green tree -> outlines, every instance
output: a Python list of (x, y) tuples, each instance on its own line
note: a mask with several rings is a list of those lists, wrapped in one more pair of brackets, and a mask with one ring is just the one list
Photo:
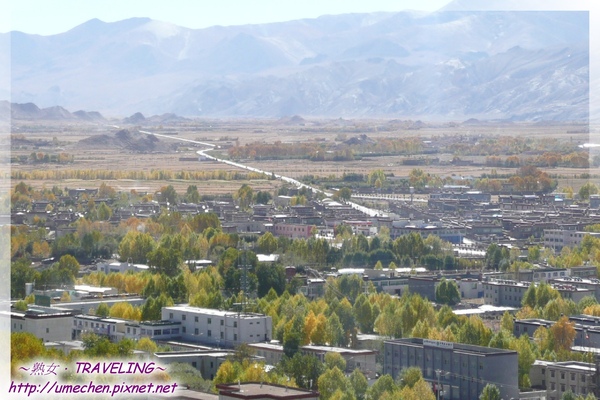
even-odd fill
[(451, 306), (457, 304), (460, 300), (460, 293), (457, 285), (454, 280), (447, 280), (443, 277), (436, 289), (436, 302), (442, 304), (446, 304)]
[(300, 387), (313, 390), (317, 388), (318, 380), (321, 375), (325, 370), (324, 365), (316, 356), (310, 354), (308, 355), (302, 355), (299, 351), (291, 358), (284, 358), (281, 363), (281, 365), (286, 375), (294, 379)]
[(335, 193), (335, 196), (340, 199), (345, 201), (349, 201), (351, 197), (352, 193), (351, 189), (347, 187), (343, 187)]
[(256, 194), (256, 203), (265, 205), (268, 204), (272, 197), (270, 193), (266, 191), (258, 191)]
[(238, 191), (234, 193), (233, 197), (238, 203), (240, 209), (245, 210), (251, 205), (253, 198), (253, 190), (248, 184), (243, 184)]
[(278, 296), (284, 293), (286, 286), (286, 279), (284, 266), (278, 265), (274, 265), (270, 266), (266, 264), (259, 263), (256, 269), (256, 275), (258, 282), (257, 294), (259, 298), (266, 296), (272, 288)]
[[(322, 374), (318, 379), (318, 389), (320, 393), (320, 400), (327, 400), (331, 399), (335, 392), (339, 390), (343, 393), (349, 393), (353, 395), (351, 386), (348, 379), (341, 370), (336, 367), (329, 369)], [(377, 398), (376, 396), (371, 398)]]
[(266, 254), (271, 254), (276, 251), (278, 247), (278, 243), (277, 239), (273, 236), (271, 232), (267, 232), (258, 239), (257, 243), (258, 249), (261, 253)]
[(189, 203), (198, 203), (200, 200), (200, 195), (198, 191), (198, 189), (196, 185), (189, 185), (186, 191), (185, 200)]
[(368, 388), (368, 380), (360, 370), (360, 369), (356, 368), (349, 376), (349, 380), (352, 387), (357, 400), (364, 400), (365, 398), (366, 392)]
[(97, 219), (101, 221), (108, 221), (111, 217), (113, 213), (112, 209), (104, 202), (102, 202), (99, 207), (98, 207), (96, 212), (97, 214)]
[(212, 382), (203, 379), (200, 371), (188, 363), (172, 363), (168, 364), (167, 371), (170, 377), (180, 385), (195, 390), (205, 392), (210, 392), (212, 389)]
[(108, 317), (110, 313), (110, 309), (108, 305), (105, 303), (101, 303), (97, 308), (94, 315), (104, 318)]
[(487, 384), (484, 388), (479, 398), (481, 400), (501, 400), (501, 394), (499, 389), (493, 384)]
[(419, 367), (408, 367), (410, 368), (403, 369), (400, 373), (398, 377), (398, 383), (401, 389), (407, 386), (412, 388), (419, 380), (423, 379), (422, 372)]
[(180, 267), (183, 261), (183, 258), (180, 250), (176, 248), (166, 248), (161, 246), (147, 254), (149, 264), (156, 272), (165, 274), (172, 277), (180, 273), (181, 272)]
[(336, 367), (342, 371), (346, 371), (346, 361), (339, 353), (331, 352), (327, 352), (324, 359), (326, 368), (329, 369)]
[(387, 374), (380, 377), (367, 391), (367, 395), (369, 399), (380, 399), (385, 392), (393, 393), (397, 392), (399, 388), (395, 383), (393, 379), (390, 375)]
[(580, 198), (584, 200), (588, 200), (591, 194), (596, 194), (600, 191), (599, 190), (598, 186), (590, 182), (588, 182), (581, 186), (581, 187), (578, 193), (579, 193)]
[(514, 328), (514, 319), (512, 315), (507, 311), (506, 310), (502, 317), (501, 321), (501, 325), (502, 329), (504, 329), (509, 332), (512, 333)]
[(161, 197), (162, 200), (169, 203), (170, 205), (174, 205), (177, 204), (178, 197), (177, 193), (172, 185), (168, 185), (168, 186), (163, 187), (160, 189)]

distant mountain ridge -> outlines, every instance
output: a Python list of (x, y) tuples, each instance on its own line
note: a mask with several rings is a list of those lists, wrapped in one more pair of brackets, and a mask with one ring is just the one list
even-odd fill
[(208, 116), (279, 117), (288, 116), (426, 118), (452, 119), (583, 120), (588, 118), (589, 84), (589, 19), (586, 12), (445, 11), (433, 13), (410, 12), (339, 15), (271, 24), (218, 27), (195, 30), (145, 18), (137, 18), (111, 23), (92, 20), (59, 35), (43, 36), (9, 32), (12, 46), (12, 101), (48, 107), (56, 105), (72, 109), (96, 109), (106, 115), (156, 114), (171, 113), (188, 116)]

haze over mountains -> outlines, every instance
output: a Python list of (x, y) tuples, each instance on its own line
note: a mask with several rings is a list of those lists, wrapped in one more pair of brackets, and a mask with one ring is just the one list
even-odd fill
[(103, 115), (124, 116), (140, 111), (145, 114), (173, 113), (186, 116), (209, 116), (278, 117), (289, 115), (336, 117), (376, 117), (446, 119), (583, 120), (588, 118), (589, 82), (589, 20), (587, 12), (481, 12), (441, 11), (434, 13), (401, 12), (397, 13), (350, 14), (270, 24), (221, 27), (194, 30), (144, 18), (136, 18), (113, 23), (91, 20), (63, 34), (44, 36), (10, 32), (12, 48), (12, 103), (36, 103), (41, 108), (59, 105), (69, 109), (99, 110)]

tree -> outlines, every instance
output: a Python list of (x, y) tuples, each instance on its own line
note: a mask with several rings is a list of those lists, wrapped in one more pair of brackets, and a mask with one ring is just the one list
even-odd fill
[(136, 349), (139, 350), (144, 351), (148, 353), (155, 353), (158, 349), (158, 347), (154, 341), (147, 337), (143, 337), (138, 341), (136, 345)]
[(269, 192), (265, 191), (258, 191), (256, 194), (256, 203), (266, 205), (272, 198), (271, 194)]
[(291, 358), (299, 351), (300, 346), (302, 342), (302, 338), (303, 328), (304, 322), (302, 316), (296, 315), (293, 319), (287, 323), (286, 329), (284, 333), (283, 342), (283, 350), (286, 357)]
[(196, 185), (189, 185), (186, 191), (185, 200), (189, 203), (198, 203), (200, 200), (200, 195), (198, 191), (198, 189)]
[(261, 253), (266, 254), (272, 254), (277, 250), (278, 246), (278, 242), (271, 232), (267, 232), (258, 239), (257, 243), (258, 249)]
[(79, 273), (80, 266), (79, 262), (71, 255), (63, 255), (59, 260), (58, 265), (58, 269), (66, 271), (75, 277)]
[(285, 268), (279, 265), (270, 265), (259, 263), (256, 269), (256, 275), (258, 282), (257, 294), (259, 298), (261, 298), (268, 294), (272, 288), (279, 297), (285, 290), (286, 285)]
[(350, 383), (354, 391), (357, 400), (364, 400), (366, 392), (368, 388), (368, 380), (360, 370), (357, 368), (350, 374), (349, 379)]
[(170, 363), (168, 366), (167, 371), (170, 377), (182, 386), (187, 387), (191, 389), (205, 392), (209, 392), (212, 388), (212, 382), (204, 380), (199, 370), (188, 363)]
[(410, 368), (403, 369), (400, 373), (398, 377), (398, 383), (401, 389), (407, 386), (412, 388), (419, 380), (423, 379), (422, 372), (419, 367), (408, 367)]
[(243, 184), (238, 191), (234, 193), (233, 197), (238, 203), (240, 209), (245, 210), (249, 207), (252, 202), (253, 196), (253, 190), (248, 184)]
[[(318, 389), (320, 393), (320, 399), (325, 400), (331, 399), (334, 393), (338, 390), (342, 391), (344, 393), (352, 393), (352, 387), (349, 383), (348, 379), (341, 370), (336, 367), (329, 369), (322, 374), (318, 379)], [(378, 397), (370, 397), (374, 399)]]
[(335, 193), (336, 197), (337, 197), (342, 200), (347, 201), (349, 201), (351, 197), (352, 193), (350, 188), (346, 187), (343, 187)]
[(334, 311), (329, 317), (327, 321), (327, 334), (330, 346), (344, 346), (346, 341), (345, 336), (345, 332), (338, 316)]
[(581, 187), (578, 193), (579, 193), (580, 198), (584, 200), (588, 200), (590, 196), (590, 195), (599, 193), (599, 189), (598, 186), (590, 182), (587, 182)]
[(165, 248), (161, 246), (147, 254), (149, 264), (156, 272), (165, 274), (172, 277), (180, 273), (180, 266), (183, 262), (183, 258), (180, 250), (175, 248)]
[(177, 193), (172, 185), (168, 185), (168, 186), (163, 187), (160, 189), (161, 197), (162, 200), (169, 203), (169, 204), (173, 205), (177, 204), (177, 201), (178, 197)]
[(554, 339), (556, 352), (563, 351), (569, 351), (573, 343), (576, 333), (573, 322), (570, 322), (567, 316), (562, 316), (556, 323), (550, 327), (550, 331)]
[(294, 379), (299, 386), (306, 389), (317, 389), (318, 379), (325, 370), (323, 363), (315, 356), (310, 354), (308, 355), (303, 355), (298, 352), (291, 358), (285, 358), (282, 362), (282, 367), (286, 375), (287, 375)]
[(26, 332), (16, 332), (11, 334), (10, 354), (11, 364), (11, 370), (13, 374), (17, 371), (18, 363), (24, 363), (31, 359), (34, 359), (42, 356), (46, 353), (46, 349), (42, 341), (33, 334)]
[(501, 322), (501, 327), (507, 331), (512, 333), (514, 328), (514, 320), (512, 315), (507, 311), (506, 310), (502, 317)]
[(487, 384), (484, 388), (479, 398), (481, 400), (501, 400), (501, 394), (499, 389), (493, 384)]
[(110, 313), (110, 309), (108, 305), (105, 303), (101, 303), (97, 308), (94, 315), (104, 318), (108, 317)]
[(369, 399), (380, 399), (385, 392), (393, 393), (398, 391), (398, 387), (395, 383), (392, 377), (388, 374), (387, 374), (380, 377), (367, 391), (367, 395)]
[(454, 280), (447, 280), (443, 277), (436, 289), (436, 302), (442, 304), (446, 304), (451, 306), (457, 304), (460, 300), (460, 293), (457, 285)]
[(401, 398), (404, 400), (435, 400), (436, 397), (431, 388), (429, 384), (421, 377), (412, 387), (406, 385), (400, 392)]
[(98, 208), (96, 212), (97, 214), (97, 219), (100, 221), (108, 221), (111, 217), (113, 213), (112, 209), (104, 202), (102, 202)]
[(346, 361), (339, 353), (331, 352), (327, 352), (324, 359), (326, 368), (331, 369), (335, 367), (336, 367), (342, 371), (346, 371)]

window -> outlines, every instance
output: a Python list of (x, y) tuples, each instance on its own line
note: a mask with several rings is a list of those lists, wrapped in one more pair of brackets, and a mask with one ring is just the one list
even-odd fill
[(186, 328), (184, 325), (182, 328), (182, 333), (186, 333)]
[(173, 313), (169, 313), (169, 319), (173, 319)]
[(542, 375), (545, 375), (545, 368), (542, 368), (541, 371)]
[(551, 370), (551, 377), (554, 378), (555, 376), (555, 371), (553, 370)]
[(586, 380), (585, 375), (581, 375), (581, 382), (585, 382)]
[(555, 390), (555, 383), (553, 382), (551, 382), (551, 390)]
[(195, 328), (194, 334), (197, 335), (199, 335), (199, 329), (197, 328)]
[(563, 372), (561, 372), (561, 379), (565, 379), (565, 373)]
[(199, 322), (199, 320), (198, 316), (195, 316), (194, 319), (195, 322)]
[(561, 390), (563, 393), (566, 389), (564, 388), (566, 388), (565, 384), (561, 384)]
[(207, 321), (208, 324), (211, 324), (212, 320), (211, 318), (208, 318)]
[(224, 339), (224, 332), (220, 332), (220, 338), (223, 339)]
[(46, 333), (49, 333), (49, 328), (46, 328)]
[(574, 373), (569, 374), (571, 375), (571, 379), (573, 382), (576, 378), (575, 377), (575, 373)]
[(186, 319), (186, 315), (184, 314), (182, 314), (182, 321), (185, 321)]
[(212, 337), (212, 333), (211, 330), (208, 330), (207, 335), (208, 337)]
[(192, 362), (192, 366), (195, 368), (197, 368), (197, 364), (194, 360), (194, 362)]
[(237, 321), (234, 321), (234, 328), (237, 328)]
[(155, 329), (153, 334), (155, 335), (159, 335), (161, 334), (161, 330), (159, 329), (156, 330)]
[(237, 341), (237, 334), (234, 334), (234, 341)]
[(220, 321), (220, 325), (223, 326), (224, 324), (224, 320), (221, 319)]

